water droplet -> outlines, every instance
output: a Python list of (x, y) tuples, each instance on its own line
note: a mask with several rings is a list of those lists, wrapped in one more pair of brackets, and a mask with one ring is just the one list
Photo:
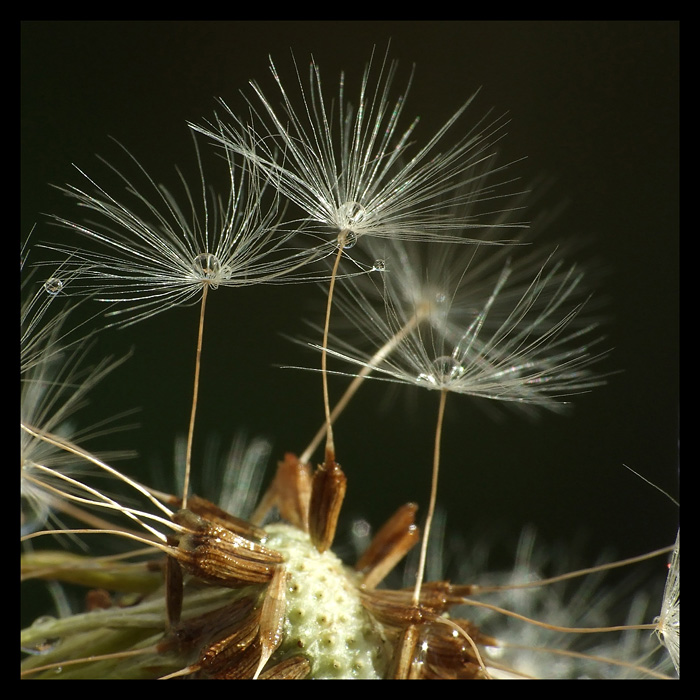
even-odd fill
[[(36, 655), (42, 655), (51, 652), (60, 643), (60, 638), (51, 638), (47, 637), (28, 645), (22, 645), (22, 651), (29, 654)], [(52, 616), (43, 616), (36, 619), (32, 626), (37, 627), (43, 625), (48, 625), (54, 622), (57, 619)]]
[(374, 261), (373, 266), (373, 271), (384, 272), (386, 269), (386, 261), (383, 259), (378, 259)]
[(465, 370), (453, 356), (443, 356), (436, 358), (433, 362), (436, 374), (446, 380), (453, 379), (461, 375)]
[(417, 381), (420, 383), (428, 383), (434, 386), (438, 385), (435, 378), (432, 374), (426, 373), (420, 373), (417, 377)]
[(349, 230), (344, 230), (338, 237), (338, 244), (339, 248), (342, 244), (343, 249), (347, 249), (351, 248), (356, 244), (357, 240), (357, 235), (353, 231)]
[[(221, 279), (221, 264), (219, 260), (214, 254), (208, 253), (204, 253), (196, 256), (193, 261), (192, 265), (194, 271), (197, 276), (207, 280), (217, 280)], [(218, 283), (211, 283), (211, 287), (215, 289), (218, 285)]]
[(346, 228), (351, 229), (358, 224), (364, 219), (366, 212), (365, 208), (360, 203), (353, 201), (343, 203), (338, 209), (338, 220), (341, 228), (344, 229)]
[(55, 296), (59, 294), (62, 290), (64, 286), (64, 282), (58, 278), (52, 277), (45, 281), (43, 286), (45, 291), (50, 295)]
[(47, 654), (56, 648), (61, 639), (57, 638), (48, 638), (34, 643), (30, 645), (22, 645), (21, 650), (26, 653), (33, 655), (42, 655)]
[(460, 377), (463, 373), (464, 369), (456, 359), (449, 355), (437, 357), (432, 363), (432, 372), (418, 374), (417, 381), (427, 383), (436, 387), (443, 387), (451, 381)]

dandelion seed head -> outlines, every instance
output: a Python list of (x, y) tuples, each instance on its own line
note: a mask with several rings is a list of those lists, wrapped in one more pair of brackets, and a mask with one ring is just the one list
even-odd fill
[(372, 56), (364, 72), (355, 102), (348, 99), (346, 82), (342, 75), (336, 99), (330, 99), (323, 87), (320, 68), (312, 59), (307, 84), (296, 65), (297, 91), (288, 90), (272, 60), (269, 65), (283, 104), (278, 109), (256, 81), (250, 83), (257, 100), (249, 99), (251, 120), (243, 123), (225, 103), (226, 115), (209, 124), (191, 126), (228, 150), (239, 154), (305, 214), (300, 227), (320, 238), (340, 236), (363, 238), (476, 242), (465, 235), (465, 229), (488, 226), (487, 217), (475, 214), (458, 225), (447, 209), (458, 204), (491, 198), (501, 185), (495, 183), (486, 187), (486, 180), (495, 179), (502, 168), (490, 167), (493, 143), (500, 138), (504, 120), (480, 121), (451, 146), (445, 143), (474, 97), (454, 113), (435, 134), (422, 141), (413, 138), (418, 119), (403, 121), (406, 99), (413, 77), (412, 72), (403, 93), (392, 96), (398, 62)]
[[(71, 475), (85, 474), (85, 463), (68, 451), (59, 448), (35, 434), (46, 435), (69, 442), (75, 440), (88, 441), (98, 435), (115, 430), (111, 417), (80, 428), (75, 415), (88, 404), (89, 395), (104, 377), (125, 360), (106, 357), (92, 364), (87, 359), (92, 346), (91, 333), (80, 335), (81, 322), (72, 327), (69, 322), (79, 303), (71, 300), (57, 308), (62, 292), (75, 277), (73, 273), (61, 277), (53, 276), (36, 288), (21, 305), (21, 437), (20, 441), (22, 534), (26, 534), (56, 521), (56, 507), (62, 499), (56, 492), (68, 488), (66, 479)], [(117, 457), (119, 453), (112, 451), (110, 456)]]
[(678, 531), (677, 537), (670, 564), (662, 602), (661, 613), (656, 620), (658, 626), (657, 633), (661, 641), (667, 649), (679, 677), (680, 675), (680, 539), (680, 531)]
[(218, 258), (214, 255), (210, 253), (203, 253), (198, 255), (194, 258), (192, 266), (196, 277), (206, 281), (212, 289), (217, 289), (222, 279), (225, 279), (230, 272), (222, 266)]
[[(336, 226), (341, 231), (346, 230), (357, 235), (357, 231), (362, 229), (363, 224), (367, 216), (367, 212), (363, 206), (357, 202), (346, 202), (338, 208)], [(350, 247), (346, 241), (345, 247)]]
[(441, 389), (449, 387), (453, 381), (459, 379), (465, 370), (454, 357), (448, 356), (443, 356), (435, 359), (432, 363), (434, 371), (429, 373), (420, 373), (416, 379), (417, 383), (426, 383), (432, 387)]
[(302, 281), (314, 275), (307, 266), (319, 257), (318, 252), (292, 243), (295, 233), (280, 226), (281, 211), (278, 195), (244, 163), (236, 162), (231, 152), (222, 160), (227, 178), (225, 195), (218, 194), (205, 176), (203, 157), (195, 138), (195, 153), (201, 180), (196, 188), (178, 171), (182, 191), (178, 194), (157, 183), (131, 154), (123, 148), (135, 169), (135, 175), (109, 164), (108, 168), (123, 188), (123, 193), (112, 191), (81, 171), (91, 187), (66, 186), (60, 189), (80, 207), (91, 213), (93, 220), (78, 221), (56, 216), (55, 223), (76, 232), (85, 239), (84, 245), (73, 247), (51, 242), (44, 247), (70, 256), (62, 265), (72, 274), (71, 295), (88, 294), (100, 301), (114, 304), (109, 313), (118, 325), (129, 325), (171, 308), (196, 302), (204, 289)]
[[(221, 287), (320, 279), (307, 265), (327, 255), (379, 274), (344, 278), (337, 307), (357, 338), (333, 331), (329, 355), (351, 369), (342, 373), (444, 392), (458, 393), (520, 407), (558, 410), (570, 396), (605, 382), (592, 366), (605, 355), (592, 350), (600, 340), (596, 322), (587, 317), (580, 270), (550, 257), (490, 247), (460, 244), (501, 242), (500, 229), (523, 225), (510, 217), (517, 207), (499, 208), (503, 182), (490, 182), (503, 169), (494, 167), (492, 145), (501, 137), (503, 122), (483, 119), (451, 146), (447, 142), (472, 99), (455, 112), (433, 136), (421, 142), (417, 119), (403, 121), (412, 74), (402, 94), (392, 96), (397, 63), (372, 57), (351, 103), (344, 74), (332, 99), (322, 85), (320, 68), (312, 59), (308, 79), (292, 94), (270, 61), (282, 107), (253, 82), (249, 124), (232, 115), (198, 131), (217, 141), (229, 181), (222, 197), (205, 177), (197, 148), (200, 181), (193, 189), (179, 172), (182, 192), (157, 184), (136, 161), (138, 181), (113, 167), (125, 191), (117, 193), (86, 176), (89, 186), (63, 189), (92, 220), (55, 219), (84, 238), (85, 247), (51, 246), (70, 260), (42, 285), (42, 297), (64, 296), (69, 287), (120, 307), (113, 312), (125, 325), (196, 300)], [(407, 671), (427, 677), (488, 674), (476, 645), (482, 649), (486, 663), (510, 659), (516, 672), (548, 677), (586, 676), (589, 667), (565, 657), (544, 656), (542, 646), (558, 634), (535, 625), (518, 628), (510, 618), (482, 608), (484, 624), (503, 630), (503, 639), (534, 647), (522, 653), (487, 644), (471, 618), (455, 619), (468, 587), (442, 581), (442, 545), (433, 547), (439, 519), (425, 529), (428, 565), (405, 569), (409, 584), (425, 582), (420, 601), (383, 584), (375, 599), (364, 569), (350, 570), (329, 549), (320, 553), (298, 515), (308, 507), (307, 459), (303, 458), (297, 482), (271, 490), (261, 527), (242, 521), (251, 511), (270, 444), (235, 442), (229, 454), (227, 474), (211, 490), (230, 516), (201, 508), (221, 520), (212, 531), (229, 538), (237, 527), (244, 534), (221, 561), (218, 579), (190, 554), (213, 540), (194, 499), (157, 493), (123, 476), (122, 480), (159, 508), (159, 515), (121, 504), (68, 473), (69, 462), (91, 459), (87, 451), (60, 449), (79, 435), (67, 419), (110, 363), (73, 374), (72, 353), (54, 347), (44, 355), (36, 350), (22, 370), (28, 378), (23, 395), (22, 497), (35, 502), (30, 531), (48, 521), (52, 508), (48, 488), (113, 517), (114, 513), (147, 530), (159, 556), (179, 554), (190, 568), (183, 587), (184, 615), (171, 615), (173, 572), (154, 597), (143, 588), (137, 604), (114, 608), (91, 626), (81, 614), (58, 620), (73, 650), (47, 643), (46, 652), (59, 663), (48, 674), (158, 675), (170, 663), (180, 672), (203, 677), (250, 676), (249, 660), (261, 659), (255, 675), (279, 669), (288, 660), (302, 660), (301, 673), (321, 677), (386, 677), (397, 658), (397, 638), (410, 627), (417, 631)], [(607, 611), (592, 602), (587, 583), (566, 599), (553, 592), (510, 591), (503, 596), (508, 605), (552, 623), (601, 622)], [(679, 579), (676, 550), (657, 631), (678, 669)], [(106, 650), (127, 650), (121, 659), (75, 659), (104, 631)], [(540, 574), (530, 556), (514, 565), (508, 582), (534, 579)], [(639, 634), (615, 642), (626, 659), (637, 653)], [(363, 520), (352, 528), (356, 541), (369, 540), (369, 525)], [(260, 623), (282, 599), (277, 625)], [(251, 614), (229, 615), (240, 594)], [(642, 602), (634, 598), (629, 621), (641, 616)], [(207, 472), (216, 459), (209, 452), (201, 462)], [(286, 511), (293, 523), (269, 522)], [(104, 570), (121, 581), (112, 560)], [(198, 657), (200, 665), (184, 666), (186, 656)], [(94, 549), (85, 563), (101, 566)], [(175, 514), (167, 507), (179, 501), (184, 509)], [(474, 567), (459, 578), (473, 582)], [(256, 551), (267, 568), (254, 566)], [(111, 534), (132, 535), (120, 525)], [(553, 645), (564, 651), (568, 645), (559, 638)], [(84, 583), (94, 574), (77, 571)], [(469, 236), (479, 228), (480, 242)]]
[[(482, 266), (478, 253), (458, 254), (462, 246), (441, 246), (435, 253), (438, 266), (409, 251), (417, 243), (393, 242), (385, 250), (391, 269), (382, 275), (382, 286), (372, 286), (372, 279), (349, 280), (337, 298), (337, 307), (352, 327), (366, 339), (367, 349), (334, 334), (329, 346), (328, 355), (360, 367), (372, 378), (494, 400), (527, 412), (540, 407), (557, 412), (565, 411), (568, 397), (604, 383), (604, 378), (591, 369), (605, 355), (592, 350), (599, 341), (596, 322), (586, 320), (583, 314), (586, 299), (580, 271), (551, 257), (541, 264), (527, 250), (520, 259), (515, 251), (510, 257), (496, 254), (496, 261)], [(377, 361), (372, 359), (378, 348), (392, 346), (392, 350)], [(426, 245), (428, 259), (436, 246)]]
[(303, 650), (313, 661), (313, 674), (315, 678), (381, 678), (386, 672), (393, 651), (384, 629), (362, 606), (358, 576), (342, 564), (336, 555), (329, 551), (321, 553), (313, 546), (308, 535), (284, 523), (278, 523), (266, 527), (270, 535), (267, 544), (284, 553), (288, 563), (287, 606), (285, 626), (285, 639), (281, 652)]

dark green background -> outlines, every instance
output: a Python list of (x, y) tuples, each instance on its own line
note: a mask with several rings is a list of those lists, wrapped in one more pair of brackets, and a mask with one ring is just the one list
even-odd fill
[[(590, 239), (589, 254), (610, 273), (598, 295), (609, 299), (608, 346), (614, 349), (605, 369), (622, 370), (603, 388), (577, 400), (573, 417), (547, 416), (536, 425), (510, 416), (495, 423), (464, 397), (449, 398), (439, 501), (447, 509), (449, 532), (461, 535), (467, 544), (492, 536), (509, 553), (522, 525), (534, 523), (545, 541), (569, 541), (582, 531), (588, 536), (587, 561), (608, 546), (624, 557), (673, 543), (679, 512), (670, 501), (622, 467), (626, 463), (677, 497), (679, 460), (678, 211), (678, 27), (677, 23), (359, 22), (274, 22), (26, 22), (22, 24), (21, 142), (22, 238), (36, 222), (35, 242), (61, 234), (47, 226), (44, 212), (75, 217), (71, 204), (48, 184), (82, 183), (71, 162), (99, 177), (106, 172), (94, 154), (124, 163), (108, 135), (126, 145), (158, 180), (175, 185), (173, 165), (192, 169), (192, 148), (185, 121), (200, 122), (213, 114), (218, 96), (235, 106), (244, 104), (239, 92), (254, 77), (272, 93), (267, 54), (291, 77), (290, 47), (304, 70), (310, 53), (320, 65), (330, 94), (342, 68), (357, 80), (374, 45), (382, 52), (391, 38), (391, 54), (401, 62), (397, 89), (415, 61), (417, 68), (405, 113), (422, 117), (415, 137), (428, 138), (460, 104), (481, 87), (473, 112), (475, 119), (492, 107), (512, 119), (501, 147), (507, 160), (528, 156), (513, 172), (527, 180), (543, 174), (555, 178), (550, 201), (570, 203), (553, 228), (554, 237)], [(211, 435), (227, 442), (238, 429), (272, 438), (275, 458), (287, 450), (301, 451), (323, 420), (320, 376), (278, 368), (275, 364), (318, 364), (318, 357), (288, 342), (279, 334), (306, 335), (302, 318), (321, 319), (324, 297), (313, 286), (220, 291), (212, 296), (207, 323), (196, 449)], [(386, 384), (366, 387), (335, 428), (339, 459), (350, 478), (345, 516), (364, 516), (377, 526), (401, 503), (412, 499), (426, 507), (437, 395), (401, 391), (385, 402)], [(118, 354), (134, 347), (134, 356), (97, 391), (87, 420), (134, 406), (141, 407), (139, 431), (114, 436), (113, 442), (140, 451), (139, 469), (169, 472), (175, 435), (185, 432), (188, 419), (197, 311), (177, 309), (132, 328), (102, 336), (102, 351)], [(337, 397), (343, 386), (335, 380), (330, 388)]]

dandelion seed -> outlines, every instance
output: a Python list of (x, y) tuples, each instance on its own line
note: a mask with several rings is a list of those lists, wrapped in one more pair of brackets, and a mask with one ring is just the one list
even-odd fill
[(662, 642), (667, 649), (679, 677), (680, 675), (680, 556), (679, 552), (680, 546), (680, 532), (678, 531), (677, 538), (669, 566), (668, 576), (664, 590), (661, 613), (657, 620), (658, 626), (657, 632)]
[[(464, 230), (489, 224), (472, 211), (472, 217), (458, 222), (448, 212), (454, 205), (493, 197), (498, 185), (486, 188), (484, 172), (492, 160), (491, 147), (503, 128), (502, 119), (489, 123), (485, 117), (451, 146), (443, 145), (473, 100), (472, 96), (422, 147), (413, 141), (418, 118), (401, 127), (404, 108), (412, 77), (408, 81), (403, 95), (390, 97), (398, 66), (396, 62), (372, 57), (364, 72), (356, 105), (347, 100), (345, 76), (341, 75), (337, 102), (328, 98), (323, 88), (320, 68), (312, 59), (306, 88), (297, 68), (298, 98), (286, 89), (273, 61), (269, 66), (283, 102), (283, 110), (277, 110), (257, 82), (250, 82), (261, 108), (251, 103), (252, 123), (243, 123), (225, 104), (226, 120), (217, 117), (214, 124), (193, 127), (250, 161), (305, 213), (304, 229), (335, 246), (335, 238), (342, 236), (344, 248), (350, 248), (362, 237), (396, 238), (413, 240), (475, 242), (464, 236)], [(490, 167), (489, 178), (503, 169)]]
[[(508, 284), (516, 266), (508, 260), (501, 271), (487, 283), (488, 295), (484, 300), (483, 281), (470, 273), (473, 255), (466, 267), (456, 274), (444, 271), (444, 279), (458, 280), (455, 286), (435, 290), (423, 284), (412, 289), (410, 284), (387, 282), (384, 291), (384, 308), (379, 312), (366, 303), (367, 297), (355, 286), (352, 301), (339, 305), (357, 329), (376, 339), (375, 347), (393, 346), (381, 359), (359, 353), (347, 343), (341, 343), (343, 349), (328, 349), (330, 355), (361, 367), (368, 376), (440, 391), (440, 397), (435, 438), (431, 493), (413, 602), (418, 602), (427, 552), (427, 540), (436, 500), (442, 426), (447, 393), (456, 393), (494, 400), (530, 410), (535, 407), (559, 411), (563, 397), (599, 386), (604, 380), (588, 370), (602, 356), (589, 353), (591, 341), (582, 340), (594, 332), (596, 324), (574, 325), (582, 304), (576, 300), (582, 277), (576, 270), (550, 261), (538, 270), (528, 285), (516, 282), (511, 290)], [(450, 302), (470, 296), (471, 283), (474, 290), (472, 311), (467, 323), (463, 317), (450, 318)], [(406, 275), (407, 280), (423, 277), (405, 266), (397, 276)], [(434, 315), (431, 300), (444, 298)], [(452, 250), (453, 260), (464, 260)]]
[[(256, 82), (250, 83), (260, 102), (261, 110), (251, 104), (252, 124), (245, 124), (228, 109), (229, 124), (217, 118), (215, 126), (193, 127), (246, 159), (307, 215), (299, 226), (337, 252), (329, 289), (323, 348), (326, 344), (334, 284), (342, 254), (364, 237), (395, 238), (406, 240), (476, 242), (464, 236), (466, 228), (483, 226), (474, 207), (471, 219), (458, 222), (448, 212), (452, 206), (491, 197), (473, 183), (483, 185), (485, 164), (492, 160), (491, 139), (497, 136), (502, 126), (498, 121), (486, 126), (481, 122), (453, 145), (442, 151), (444, 138), (464, 113), (472, 100), (463, 105), (422, 147), (413, 148), (412, 140), (417, 118), (401, 132), (400, 121), (410, 83), (392, 106), (391, 90), (398, 64), (385, 57), (375, 74), (372, 59), (365, 70), (356, 108), (345, 99), (345, 75), (341, 75), (337, 108), (324, 94), (319, 65), (311, 61), (308, 90), (296, 69), (300, 93), (298, 106), (285, 88), (273, 62), (269, 65), (283, 100), (283, 114), (276, 110)], [(326, 462), (334, 462), (335, 455), (326, 372), (326, 353), (324, 348), (321, 359), (326, 427)], [(500, 170), (494, 167), (489, 176)]]
[(52, 243), (44, 246), (71, 256), (63, 265), (76, 277), (71, 284), (71, 294), (90, 292), (99, 300), (119, 306), (109, 312), (119, 325), (129, 325), (176, 306), (196, 302), (205, 289), (307, 280), (304, 268), (318, 256), (312, 251), (290, 245), (294, 232), (280, 230), (279, 198), (245, 164), (237, 165), (230, 153), (224, 162), (227, 173), (227, 192), (223, 197), (215, 193), (205, 177), (201, 155), (195, 139), (195, 148), (200, 177), (200, 193), (192, 190), (183, 176), (179, 175), (183, 189), (182, 203), (166, 188), (157, 184), (133, 156), (124, 149), (136, 166), (141, 185), (112, 165), (107, 165), (125, 187), (126, 197), (113, 194), (83, 173), (94, 189), (91, 193), (74, 186), (59, 188), (82, 208), (98, 216), (94, 222), (80, 223), (55, 216), (56, 222), (84, 236), (87, 244), (78, 248)]
[(495, 400), (528, 410), (536, 406), (559, 412), (567, 396), (589, 390), (604, 383), (604, 378), (589, 371), (591, 366), (602, 359), (604, 353), (592, 353), (591, 348), (601, 340), (595, 334), (598, 323), (586, 321), (581, 315), (584, 303), (581, 272), (552, 259), (533, 271), (529, 254), (519, 263), (514, 255), (495, 276), (490, 266), (482, 269), (477, 263), (479, 252), (472, 256), (456, 256), (455, 250), (437, 251), (439, 261), (445, 261), (451, 256), (464, 266), (459, 275), (445, 267), (443, 282), (416, 271), (416, 267), (399, 265), (400, 273), (383, 276), (383, 308), (377, 308), (376, 299), (367, 293), (368, 285), (348, 284), (338, 300), (338, 307), (356, 331), (366, 338), (371, 347), (383, 346), (417, 315), (426, 321), (411, 330), (381, 362), (371, 361), (371, 353), (358, 352), (358, 341), (348, 342), (334, 337), (328, 351), (331, 356), (370, 370), (374, 378)]
[[(392, 109), (389, 95), (398, 65), (385, 59), (379, 68), (375, 86), (371, 60), (364, 73), (356, 110), (345, 99), (345, 79), (341, 75), (336, 124), (333, 117), (333, 108), (324, 95), (319, 67), (311, 61), (308, 92), (299, 75), (300, 103), (297, 111), (272, 61), (270, 67), (284, 102), (284, 116), (277, 112), (256, 83), (251, 84), (262, 105), (261, 113), (251, 106), (255, 122), (246, 126), (228, 110), (233, 123), (225, 124), (219, 119), (214, 127), (195, 127), (228, 149), (241, 154), (276, 185), (279, 191), (302, 209), (308, 217), (300, 224), (306, 231), (338, 250), (329, 289), (323, 347), (326, 343), (335, 278), (342, 253), (364, 236), (436, 241), (455, 240), (468, 243), (474, 240), (449, 234), (455, 227), (454, 219), (445, 215), (446, 208), (461, 200), (456, 190), (464, 191), (465, 184), (484, 179), (478, 168), (488, 159), (489, 138), (499, 131), (499, 125), (474, 130), (440, 154), (443, 138), (467, 108), (469, 101), (421, 148), (412, 154), (410, 141), (417, 119), (401, 133), (399, 125), (406, 95), (398, 97)], [(326, 426), (326, 462), (333, 462), (335, 454), (326, 373), (326, 350), (321, 358)], [(480, 224), (463, 222), (464, 227)]]
[[(126, 359), (105, 358), (91, 367), (84, 362), (90, 346), (85, 342), (74, 342), (72, 348), (58, 347), (56, 340), (60, 336), (67, 314), (62, 314), (50, 326), (51, 332), (41, 338), (42, 353), (36, 345), (32, 345), (32, 358), (22, 376), (21, 425), (33, 427), (34, 433), (22, 429), (20, 443), (21, 465), (22, 533), (33, 532), (52, 520), (58, 521), (57, 513), (64, 509), (65, 500), (54, 489), (57, 482), (71, 474), (85, 474), (89, 469), (85, 462), (63, 449), (38, 437), (35, 432), (55, 435), (72, 442), (86, 443), (100, 435), (117, 430), (114, 424), (118, 416), (78, 429), (73, 421), (75, 414), (86, 405), (89, 394), (102, 379)], [(127, 454), (112, 451), (103, 455), (112, 458), (123, 457)]]
[(206, 183), (200, 153), (193, 135), (201, 183), (201, 198), (199, 204), (181, 175), (187, 208), (182, 207), (168, 190), (156, 184), (131, 155), (149, 189), (142, 191), (117, 169), (111, 168), (124, 183), (132, 204), (123, 203), (90, 179), (96, 190), (93, 195), (74, 187), (62, 189), (81, 206), (99, 214), (102, 219), (92, 227), (57, 218), (58, 222), (87, 237), (91, 248), (77, 250), (58, 245), (50, 247), (72, 255), (66, 264), (75, 274), (78, 289), (98, 290), (96, 299), (114, 303), (122, 307), (109, 313), (120, 318), (119, 325), (129, 325), (175, 306), (199, 300), (201, 305), (194, 381), (193, 400), (188, 431), (187, 478), (183, 497), (186, 504), (197, 403), (204, 320), (208, 291), (224, 287), (235, 287), (305, 278), (301, 269), (318, 256), (313, 250), (288, 248), (293, 232), (279, 232), (278, 197), (274, 193), (265, 209), (267, 183), (262, 183), (244, 164), (238, 169), (231, 154), (227, 154), (228, 193), (223, 199), (212, 192)]

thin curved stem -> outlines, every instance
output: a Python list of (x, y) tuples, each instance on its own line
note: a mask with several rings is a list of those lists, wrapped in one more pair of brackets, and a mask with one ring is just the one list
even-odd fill
[(629, 565), (650, 559), (654, 557), (673, 552), (674, 546), (670, 545), (644, 554), (620, 560), (578, 570), (539, 580), (521, 583), (500, 585), (487, 586), (473, 585), (471, 593), (474, 595), (493, 592), (511, 590), (517, 590), (542, 586), (590, 574), (609, 570)]
[(321, 364), (326, 431), (325, 463), (328, 464), (335, 462), (335, 449), (333, 435), (327, 376), (327, 350), (330, 319), (335, 282), (340, 261), (347, 237), (348, 231), (344, 230), (338, 236), (338, 251), (331, 274), (328, 296), (324, 329), (322, 347)]
[[(361, 369), (347, 388), (341, 398), (333, 408), (330, 414), (331, 426), (348, 404), (364, 380), (378, 364), (382, 362), (424, 318), (424, 314), (417, 312), (388, 342), (383, 345)], [(327, 423), (323, 424), (300, 457), (300, 462), (307, 465), (313, 453), (321, 442), (323, 435), (327, 433)]]
[(417, 607), (419, 603), (422, 582), (424, 577), (430, 529), (434, 515), (436, 504), (439, 470), (441, 437), (447, 393), (447, 389), (441, 389), (440, 398), (435, 436), (435, 440), (433, 464), (430, 499), (421, 545), (420, 556), (412, 602)]
[(182, 503), (183, 510), (187, 507), (187, 503), (191, 470), (191, 460), (194, 430), (198, 398), (200, 370), (201, 366), (201, 354), (203, 339), (203, 333), (205, 312), (208, 288), (208, 284), (203, 286), (203, 291), (201, 304), (195, 368), (192, 407), (188, 431), (187, 442)]

